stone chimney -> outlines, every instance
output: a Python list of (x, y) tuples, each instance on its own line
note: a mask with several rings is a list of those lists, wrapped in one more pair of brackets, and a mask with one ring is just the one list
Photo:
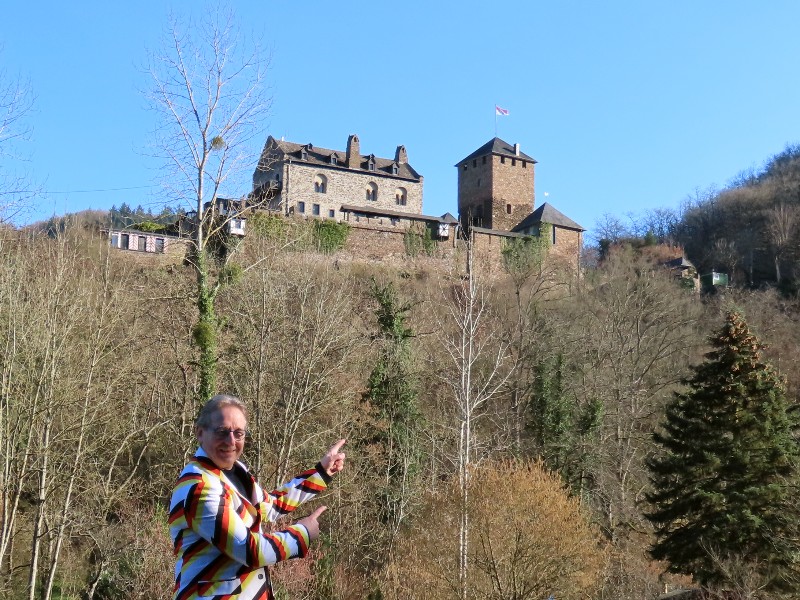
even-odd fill
[(519, 143), (515, 143), (514, 146), (514, 151), (516, 156), (519, 156), (520, 152), (520, 145)]
[(399, 164), (405, 164), (408, 162), (407, 157), (407, 153), (405, 147), (401, 145), (397, 147), (395, 155), (395, 162)]
[(349, 168), (360, 168), (360, 143), (357, 135), (353, 134), (348, 137), (346, 156), (346, 166)]

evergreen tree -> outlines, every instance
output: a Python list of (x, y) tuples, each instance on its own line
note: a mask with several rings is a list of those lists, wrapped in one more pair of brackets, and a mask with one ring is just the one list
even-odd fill
[(383, 481), (375, 485), (376, 501), (381, 511), (380, 518), (387, 536), (386, 547), (391, 551), (396, 534), (410, 512), (411, 505), (417, 495), (415, 488), (422, 457), (420, 439), (424, 422), (418, 403), (419, 384), (414, 372), (411, 343), (414, 333), (405, 322), (411, 304), (401, 302), (392, 283), (381, 286), (373, 281), (371, 294), (378, 304), (376, 314), (379, 330), (376, 340), (381, 346), (379, 358), (371, 373), (364, 399), (369, 403), (371, 417), (370, 442), (380, 458)]
[(789, 408), (784, 381), (762, 357), (763, 347), (738, 311), (729, 311), (723, 328), (709, 339), (712, 347), (703, 363), (695, 368), (686, 393), (676, 393), (668, 406), (662, 432), (653, 435), (664, 453), (648, 461), (654, 491), (647, 496), (655, 509), (647, 515), (655, 526), (657, 539), (650, 551), (654, 558), (668, 561), (671, 572), (692, 574), (704, 586), (732, 587), (729, 565), (743, 565), (769, 589), (791, 589), (797, 565), (797, 526), (800, 510), (794, 497), (799, 452), (795, 433), (798, 419)]

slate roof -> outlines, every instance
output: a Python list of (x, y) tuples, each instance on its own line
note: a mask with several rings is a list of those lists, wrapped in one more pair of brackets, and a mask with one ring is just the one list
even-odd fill
[[(265, 152), (275, 149), (279, 150), (296, 162), (336, 169), (350, 170), (346, 164), (346, 150), (335, 150), (318, 147), (310, 144), (301, 144), (276, 139), (270, 136), (271, 144), (269, 140)], [(407, 163), (397, 163), (398, 173), (394, 174), (391, 167), (395, 164), (394, 159), (381, 158), (373, 155), (362, 155), (360, 157), (360, 166), (359, 170), (380, 175), (386, 175), (397, 178), (421, 181), (421, 176)], [(375, 162), (375, 171), (369, 171), (367, 166), (371, 157)], [(338, 158), (338, 164), (332, 165), (330, 159), (333, 154)], [(307, 159), (302, 159), (302, 149), (307, 147)]]
[(522, 152), (517, 155), (514, 150), (514, 145), (510, 144), (499, 138), (495, 137), (472, 153), (457, 163), (455, 167), (475, 158), (490, 154), (506, 156), (526, 160), (534, 163), (538, 162), (535, 159)]
[(696, 268), (694, 264), (689, 260), (682, 256), (665, 262), (664, 261), (663, 265), (671, 268), (683, 269)]
[(448, 224), (458, 224), (458, 220), (450, 213), (446, 213), (440, 217), (418, 214), (420, 213), (412, 213), (380, 208), (372, 208), (367, 206), (361, 205), (341, 204), (341, 211), (370, 215), (403, 218), (436, 222)]
[(529, 215), (519, 224), (512, 229), (512, 231), (517, 231), (526, 229), (542, 223), (546, 223), (569, 229), (581, 231), (586, 231), (584, 228), (547, 203), (543, 203), (540, 207), (535, 210)]

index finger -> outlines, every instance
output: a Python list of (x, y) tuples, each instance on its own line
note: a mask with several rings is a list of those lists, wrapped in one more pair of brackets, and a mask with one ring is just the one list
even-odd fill
[(311, 513), (310, 517), (314, 519), (318, 519), (322, 513), (326, 511), (328, 507), (324, 505), (319, 507)]
[(338, 454), (342, 446), (346, 443), (346, 439), (341, 439), (335, 443), (330, 449), (329, 452), (333, 454)]

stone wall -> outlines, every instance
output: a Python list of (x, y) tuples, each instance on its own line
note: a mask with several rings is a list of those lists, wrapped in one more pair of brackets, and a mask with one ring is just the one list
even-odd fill
[[(282, 202), (286, 202), (291, 213), (339, 219), (343, 216), (340, 208), (342, 204), (358, 205), (375, 210), (390, 210), (422, 215), (423, 189), (423, 180), (417, 181), (393, 177), (380, 172), (356, 172), (343, 168), (285, 162), (275, 167), (283, 166), (282, 187), (279, 195), (270, 204), (270, 208), (277, 208)], [(367, 200), (366, 189), (372, 183), (377, 191), (377, 200)], [(324, 185), (324, 192), (316, 191), (320, 186), (314, 187), (321, 181)], [(277, 170), (273, 170), (266, 175), (272, 181)], [(404, 198), (404, 204), (397, 199), (398, 193)], [(303, 210), (299, 211), (301, 201)]]
[(433, 259), (447, 259), (454, 254), (456, 247), (456, 241), (453, 237), (452, 228), (450, 238), (442, 240), (431, 240), (432, 251), (428, 254), (420, 251), (416, 256), (411, 256), (406, 247), (406, 235), (416, 235), (408, 232), (408, 227), (392, 226), (385, 223), (387, 219), (375, 218), (366, 219), (362, 217), (359, 222), (349, 222), (351, 229), (345, 246), (342, 251), (350, 260), (361, 260), (383, 262), (397, 265), (425, 257)]
[(509, 231), (529, 215), (534, 209), (534, 162), (506, 156), (492, 156), (493, 167), (492, 190), (493, 201), (492, 208), (492, 224), (491, 228), (505, 231)]
[(579, 270), (580, 253), (582, 246), (582, 232), (570, 229), (553, 226), (553, 230), (555, 233), (555, 242), (551, 244), (548, 254), (551, 260), (558, 260), (566, 266), (577, 271)]
[(509, 231), (532, 212), (534, 204), (534, 162), (508, 156), (486, 155), (458, 164), (458, 198), (460, 216), (464, 217), (471, 211), (473, 218), (482, 214), (480, 222), (472, 221), (477, 225), (486, 228)]

